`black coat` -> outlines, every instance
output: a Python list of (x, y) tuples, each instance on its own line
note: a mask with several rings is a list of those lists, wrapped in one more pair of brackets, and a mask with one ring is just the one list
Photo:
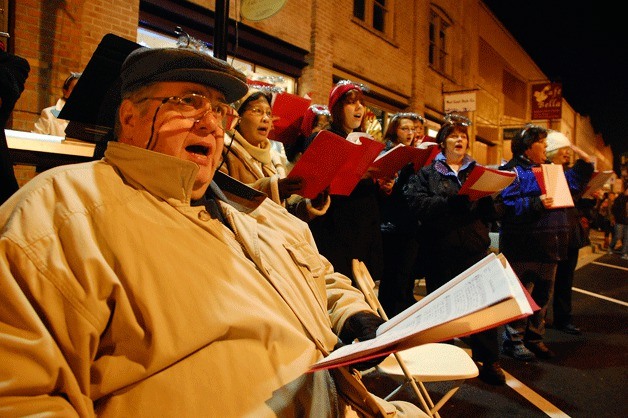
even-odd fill
[[(352, 278), (352, 259), (356, 258), (364, 262), (374, 280), (380, 280), (383, 269), (383, 257), (382, 238), (380, 228), (380, 215), (378, 201), (379, 187), (373, 179), (361, 179), (350, 196), (331, 195), (331, 203), (326, 213), (313, 219), (308, 223), (320, 253), (328, 259), (337, 271)], [(346, 133), (331, 131), (344, 137)]]
[(495, 221), (497, 216), (491, 197), (487, 197), (471, 202), (467, 196), (459, 196), (458, 192), (476, 163), (467, 155), (457, 176), (442, 160), (435, 159), (431, 165), (424, 167), (416, 174), (411, 176), (404, 190), (404, 194), (407, 200), (412, 214), (418, 223), (418, 238), (420, 247), (420, 260), (428, 274), (442, 276), (442, 271), (451, 271), (449, 279), (486, 255), (490, 244), (489, 231), (489, 223)]

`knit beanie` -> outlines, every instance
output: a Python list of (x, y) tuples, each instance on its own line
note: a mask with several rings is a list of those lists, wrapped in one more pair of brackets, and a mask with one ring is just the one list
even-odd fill
[(570, 141), (562, 132), (552, 130), (548, 132), (546, 140), (547, 144), (546, 153), (562, 148), (572, 146)]

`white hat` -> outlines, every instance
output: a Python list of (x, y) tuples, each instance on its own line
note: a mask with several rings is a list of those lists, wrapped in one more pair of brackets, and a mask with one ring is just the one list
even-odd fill
[(566, 147), (570, 147), (572, 145), (569, 139), (562, 133), (558, 131), (551, 130), (548, 134), (546, 140), (547, 144), (546, 153)]

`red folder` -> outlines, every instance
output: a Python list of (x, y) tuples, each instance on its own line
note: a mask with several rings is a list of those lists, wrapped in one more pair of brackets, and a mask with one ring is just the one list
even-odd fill
[(329, 187), (330, 194), (343, 195), (349, 195), (382, 149), (385, 145), (369, 138), (367, 134), (362, 134), (359, 138), (359, 145), (327, 130), (323, 130), (318, 133), (310, 145), (299, 159), (287, 177), (302, 177), (305, 185), (299, 194), (307, 198), (313, 198)]
[(311, 103), (311, 99), (288, 93), (278, 93), (273, 96), (271, 107), (273, 115), (273, 129), (269, 134), (269, 139), (275, 140), (287, 144), (291, 144), (295, 142), (300, 133), (301, 122), (306, 111)]
[(558, 208), (573, 207), (574, 205), (573, 199), (565, 177), (562, 165), (552, 164), (541, 164), (541, 166), (531, 168), (532, 169), (543, 194), (553, 198), (554, 202), (551, 208)]
[(471, 201), (477, 200), (483, 197), (488, 196), (500, 191), (509, 185), (516, 178), (516, 173), (509, 171), (504, 171), (490, 168), (476, 164), (457, 194), (464, 195), (468, 195)]
[(399, 144), (376, 158), (371, 166), (378, 169), (374, 173), (374, 177), (380, 178), (391, 177), (409, 163), (414, 163), (415, 171), (430, 163), (440, 150), (436, 143), (425, 143), (430, 145), (420, 148)]

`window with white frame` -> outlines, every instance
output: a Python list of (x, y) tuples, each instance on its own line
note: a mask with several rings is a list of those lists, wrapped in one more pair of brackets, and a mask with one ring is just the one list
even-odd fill
[(354, 9), (353, 13), (354, 17), (363, 23), (364, 25), (374, 29), (377, 31), (389, 36), (392, 36), (392, 4), (394, 0), (354, 0)]
[(429, 62), (430, 66), (440, 73), (447, 74), (448, 72), (449, 59), (448, 46), (448, 31), (451, 26), (450, 20), (440, 11), (436, 9), (432, 9), (430, 12), (429, 31)]

